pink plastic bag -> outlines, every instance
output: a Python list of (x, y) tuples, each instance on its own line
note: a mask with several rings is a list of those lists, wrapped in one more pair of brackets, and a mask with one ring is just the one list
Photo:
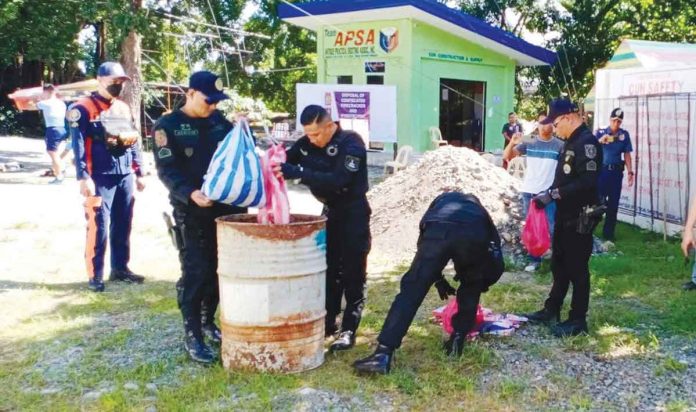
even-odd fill
[[(458, 306), (456, 298), (452, 298), (445, 306), (440, 309), (433, 311), (433, 315), (441, 322), (444, 330), (447, 334), (452, 334), (454, 330), (452, 324), (452, 318), (458, 311)], [(476, 325), (478, 325), (484, 321), (484, 314), (481, 306), (479, 304), (477, 308), (476, 319)], [(472, 329), (472, 330), (476, 330), (476, 326)]]
[(271, 165), (285, 162), (287, 158), (285, 150), (282, 145), (272, 145), (261, 158), (261, 165), (263, 176), (266, 199), (265, 206), (261, 206), (258, 211), (257, 220), (259, 224), (288, 224), (290, 220), (289, 203), (285, 181), (283, 178), (277, 178), (271, 169)]
[(541, 257), (549, 248), (551, 243), (548, 222), (545, 211), (546, 210), (538, 208), (534, 202), (530, 202), (530, 206), (524, 228), (522, 234), (522, 242), (531, 256), (536, 257)]

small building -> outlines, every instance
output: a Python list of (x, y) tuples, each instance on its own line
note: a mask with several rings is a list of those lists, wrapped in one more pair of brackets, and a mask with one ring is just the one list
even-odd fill
[(412, 145), (418, 153), (430, 149), (432, 144), (431, 128), (436, 127), (450, 144), (469, 147), (479, 151), (488, 151), (504, 147), (501, 129), (513, 107), (516, 66), (536, 66), (552, 64), (556, 58), (555, 53), (529, 43), (507, 32), (433, 0), (330, 0), (279, 5), (279, 16), (289, 23), (317, 32), (317, 83), (340, 84), (383, 84), (397, 86), (397, 132), (399, 145)]

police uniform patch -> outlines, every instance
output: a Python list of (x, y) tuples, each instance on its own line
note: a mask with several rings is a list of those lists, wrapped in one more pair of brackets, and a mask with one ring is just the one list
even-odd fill
[(570, 174), (572, 170), (570, 164), (566, 163), (563, 166), (563, 172), (566, 174)]
[(345, 166), (347, 170), (351, 172), (355, 172), (359, 170), (360, 164), (360, 158), (354, 156), (348, 155), (347, 155), (345, 159)]
[(168, 158), (172, 156), (172, 153), (170, 149), (166, 147), (163, 147), (158, 150), (157, 155), (158, 158), (163, 159)]
[(623, 133), (621, 133), (618, 135), (619, 141), (623, 141), (625, 138), (625, 134)]
[(215, 86), (218, 91), (222, 91), (223, 89), (223, 83), (221, 79), (219, 77), (215, 82)]
[(329, 156), (336, 156), (338, 152), (338, 147), (335, 145), (331, 145), (327, 147), (326, 152)]
[(594, 160), (587, 162), (586, 169), (588, 171), (596, 171), (597, 169), (597, 164)]
[(191, 157), (194, 153), (194, 149), (192, 147), (188, 147), (184, 149), (184, 152), (187, 157)]
[(72, 109), (68, 112), (67, 119), (71, 122), (77, 122), (81, 117), (81, 113), (79, 109), (75, 108), (73, 109)]
[(168, 139), (167, 141), (167, 136), (165, 131), (161, 129), (157, 129), (155, 132), (154, 139), (155, 137), (155, 143), (157, 147), (162, 147), (167, 145)]
[(593, 159), (596, 157), (597, 153), (596, 147), (594, 145), (588, 144), (584, 146), (585, 150), (585, 154), (588, 158)]

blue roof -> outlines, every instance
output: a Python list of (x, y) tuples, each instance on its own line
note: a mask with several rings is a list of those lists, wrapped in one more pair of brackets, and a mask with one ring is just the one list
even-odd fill
[[(432, 0), (327, 0), (296, 3), (291, 6), (284, 3), (280, 4), (278, 10), (279, 16), (283, 19), (292, 21), (312, 19), (308, 14), (312, 16), (327, 16), (336, 14), (385, 9), (410, 6), (423, 12), (457, 26), (462, 29), (492, 41), (509, 50), (527, 56), (539, 64), (554, 64), (557, 58), (556, 53), (541, 47), (529, 43), (511, 33), (491, 25), (475, 17)], [(394, 15), (389, 17), (394, 20)]]

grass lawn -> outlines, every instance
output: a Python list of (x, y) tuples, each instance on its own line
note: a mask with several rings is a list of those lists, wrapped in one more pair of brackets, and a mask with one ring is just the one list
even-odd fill
[[(681, 257), (677, 240), (663, 242), (660, 236), (620, 224), (617, 232), (619, 252), (592, 258), (592, 291), (589, 336), (555, 341), (539, 328), (529, 328), (550, 345), (524, 335), (507, 339), (478, 341), (470, 345), (461, 360), (450, 360), (441, 351), (441, 328), (428, 322), (430, 311), (441, 304), (435, 291), (431, 291), (397, 356), (395, 371), (388, 377), (362, 378), (353, 374), (350, 365), (356, 359), (370, 353), (392, 299), (397, 291), (401, 267), (369, 284), (368, 301), (357, 347), (349, 353), (328, 356), (324, 365), (313, 371), (287, 376), (256, 373), (230, 373), (220, 366), (200, 367), (189, 362), (181, 349), (181, 323), (172, 282), (150, 282), (141, 287), (115, 286), (100, 296), (66, 286), (37, 286), (36, 297), (73, 294), (77, 299), (22, 323), (4, 335), (0, 353), (0, 410), (144, 410), (154, 407), (158, 410), (278, 410), (298, 408), (297, 393), (304, 387), (330, 394), (334, 404), (323, 408), (341, 410), (395, 409), (438, 410), (470, 408), (481, 410), (556, 410), (551, 400), (563, 395), (569, 399), (569, 409), (602, 409), (589, 394), (572, 388), (574, 380), (559, 369), (537, 384), (528, 379), (504, 375), (505, 366), (497, 350), (500, 341), (534, 359), (552, 359), (562, 364), (564, 357), (585, 354), (607, 358), (640, 358), (660, 350), (664, 342), (676, 338), (692, 344), (696, 335), (696, 293), (683, 292), (680, 288), (690, 272)], [(522, 312), (539, 308), (550, 286), (547, 262), (536, 275), (512, 274), (483, 296), (483, 305), (502, 312)], [(686, 366), (667, 356), (654, 373), (680, 376)], [(689, 399), (666, 401), (668, 410), (685, 410), (694, 406)], [(492, 380), (484, 384), (483, 376), (492, 376)]]

